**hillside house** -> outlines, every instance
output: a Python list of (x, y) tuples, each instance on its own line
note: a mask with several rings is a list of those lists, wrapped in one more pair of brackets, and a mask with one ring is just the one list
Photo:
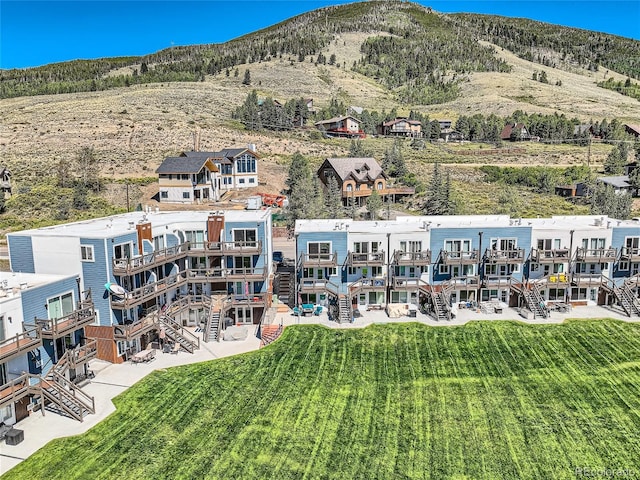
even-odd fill
[(443, 119), (445, 120), (437, 120), (438, 123), (441, 130), (448, 129), (452, 129), (452, 121), (448, 119)]
[(520, 141), (531, 140), (532, 138), (526, 126), (522, 123), (508, 123), (503, 129), (500, 135), (500, 138), (505, 141)]
[(3, 198), (7, 198), (11, 196), (11, 173), (8, 169), (4, 167), (0, 169), (0, 193)]
[(255, 145), (250, 144), (245, 148), (231, 148), (222, 150), (217, 152), (197, 152), (195, 151), (185, 152), (180, 156), (190, 158), (210, 159), (219, 171), (216, 177), (216, 182), (215, 189), (222, 194), (227, 191), (231, 190), (254, 187), (258, 186), (258, 161), (259, 157), (255, 149)]
[(327, 136), (358, 138), (365, 138), (366, 136), (364, 132), (361, 128), (361, 122), (353, 116), (347, 115), (349, 116), (344, 116), (334, 117), (330, 119), (316, 122), (315, 125), (317, 129), (324, 131)]
[(626, 175), (619, 176), (605, 176), (596, 178), (596, 183), (603, 184), (607, 186), (611, 186), (617, 194), (628, 192), (629, 194), (633, 194), (634, 192), (633, 186), (629, 182), (629, 177)]
[(181, 156), (177, 157), (167, 157), (156, 170), (159, 180), (159, 202), (164, 203), (181, 203), (188, 204), (219, 200), (219, 189), (218, 168), (209, 156), (202, 156), (190, 157)]
[(393, 202), (397, 196), (411, 195), (415, 193), (415, 189), (408, 187), (389, 187), (388, 182), (388, 177), (375, 159), (369, 158), (329, 158), (324, 161), (317, 173), (320, 180), (327, 189), (330, 177), (334, 177), (341, 187), (343, 204), (346, 206), (351, 201), (360, 206), (364, 204), (373, 191), (376, 190), (380, 196), (390, 198)]
[(575, 184), (563, 185), (557, 185), (555, 188), (555, 194), (565, 198), (574, 198), (583, 197), (587, 195), (588, 191), (588, 185), (584, 182), (573, 183)]
[(624, 126), (627, 133), (635, 137), (636, 138), (640, 138), (640, 125), (629, 124), (625, 124)]
[(395, 119), (382, 123), (378, 128), (378, 133), (385, 136), (397, 136), (418, 137), (422, 137), (422, 125), (421, 121), (404, 118), (395, 118)]

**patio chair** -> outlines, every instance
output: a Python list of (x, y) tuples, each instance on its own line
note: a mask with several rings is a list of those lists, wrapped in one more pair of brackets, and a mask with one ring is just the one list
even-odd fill
[(174, 345), (172, 350), (171, 351), (172, 354), (177, 354), (181, 348), (180, 343), (176, 342)]
[(300, 316), (301, 314), (302, 313), (300, 308), (298, 307), (294, 307), (293, 310), (293, 315)]
[(315, 316), (319, 316), (322, 312), (323, 311), (323, 307), (321, 305), (317, 305), (314, 310), (313, 313)]

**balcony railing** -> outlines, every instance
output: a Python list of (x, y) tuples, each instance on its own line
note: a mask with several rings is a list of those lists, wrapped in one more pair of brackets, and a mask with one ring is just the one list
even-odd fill
[(486, 249), (485, 254), (485, 260), (490, 263), (504, 264), (515, 263), (523, 263), (525, 258), (525, 251), (521, 247), (516, 249), (504, 250), (500, 250)]
[(69, 365), (71, 368), (75, 368), (86, 363), (90, 360), (96, 357), (97, 353), (97, 339), (87, 341), (84, 345), (80, 346), (75, 349), (69, 351)]
[(157, 315), (149, 315), (133, 323), (114, 326), (114, 338), (117, 340), (125, 340), (129, 341), (157, 328)]
[(259, 241), (241, 241), (195, 242), (189, 242), (188, 250), (192, 252), (203, 252), (206, 254), (262, 254), (262, 241), (258, 240)]
[(187, 277), (186, 272), (181, 272), (180, 274), (172, 275), (159, 281), (148, 284), (126, 293), (124, 297), (111, 296), (111, 307), (115, 309), (126, 309), (131, 308), (154, 298), (174, 288), (177, 288), (187, 283)]
[(131, 258), (113, 259), (113, 271), (114, 275), (130, 275), (140, 271), (182, 258), (186, 257), (188, 249), (189, 243), (187, 242), (167, 248)]
[(240, 295), (236, 294), (231, 296), (231, 306), (264, 306), (267, 302), (267, 293), (250, 293), (247, 295)]
[(392, 277), (391, 287), (395, 289), (417, 289), (422, 282), (419, 276), (415, 277), (403, 276), (396, 275)]
[(188, 269), (188, 281), (201, 281), (206, 282), (244, 280), (261, 280), (266, 278), (269, 270), (265, 267), (241, 268), (228, 268), (214, 267), (216, 268), (202, 269)]
[(478, 263), (478, 250), (476, 249), (471, 251), (451, 251), (441, 250), (441, 257), (443, 265), (450, 265), (473, 264)]
[(354, 295), (360, 292), (377, 291), (385, 291), (387, 284), (386, 277), (379, 277), (377, 278), (362, 278), (353, 282), (349, 286), (349, 294)]
[(300, 255), (299, 261), (299, 265), (303, 267), (337, 267), (337, 252), (332, 253), (304, 253)]
[(414, 265), (419, 266), (423, 266), (431, 264), (431, 251), (429, 250), (414, 252), (408, 252), (396, 250), (393, 255), (393, 264), (401, 266)]
[(189, 242), (188, 247), (189, 252), (201, 252), (208, 255), (223, 255), (223, 243), (218, 241), (216, 242)]
[[(34, 319), (35, 326), (39, 327), (42, 337), (55, 339), (73, 332), (85, 326), (95, 322), (95, 312), (93, 304), (85, 305), (62, 317), (54, 319)], [(32, 326), (34, 325), (25, 323), (24, 325)]]
[(565, 273), (557, 273), (555, 274), (550, 274), (540, 279), (535, 280), (535, 283), (541, 285), (545, 284), (550, 287), (566, 287), (570, 285), (571, 281), (569, 274)]
[(622, 247), (620, 257), (620, 259), (624, 261), (635, 262), (640, 262), (640, 248)]
[(453, 290), (460, 290), (468, 288), (478, 288), (479, 284), (479, 276), (463, 276), (461, 277), (454, 277), (444, 282), (448, 289)]
[(483, 287), (495, 287), (500, 288), (504, 287), (505, 288), (509, 287), (512, 283), (512, 279), (511, 275), (486, 275), (483, 280)]
[(598, 286), (602, 285), (605, 281), (603, 275), (600, 273), (577, 273), (573, 275), (573, 283), (579, 286)]
[(617, 250), (614, 248), (589, 249), (585, 248), (578, 248), (576, 252), (576, 260), (580, 262), (597, 263), (606, 263), (615, 261), (617, 256)]
[(347, 264), (352, 267), (373, 265), (374, 266), (382, 266), (384, 263), (384, 257), (385, 259), (384, 251), (379, 252), (371, 253), (358, 253), (350, 252), (348, 253)]
[(0, 408), (14, 403), (35, 392), (31, 385), (31, 378), (39, 378), (39, 377), (25, 373), (20, 376), (0, 386)]
[(33, 350), (42, 346), (42, 339), (39, 327), (28, 327), (25, 325), (25, 331), (9, 338), (7, 338), (0, 342), (0, 364), (4, 363), (12, 359), (22, 355), (29, 351)]
[(328, 282), (328, 280), (324, 279), (302, 278), (299, 281), (299, 288), (302, 293), (322, 292), (326, 290)]
[(536, 249), (532, 249), (531, 258), (532, 261), (538, 263), (562, 263), (570, 261), (570, 254), (569, 249), (565, 248), (561, 249)]

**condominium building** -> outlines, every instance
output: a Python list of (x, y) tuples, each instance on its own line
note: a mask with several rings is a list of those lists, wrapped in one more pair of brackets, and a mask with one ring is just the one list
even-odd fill
[(198, 348), (200, 340), (183, 327), (200, 326), (205, 329), (204, 341), (217, 339), (227, 325), (258, 324), (271, 303), (272, 252), (270, 210), (252, 211), (217, 211), (135, 212), (103, 218), (17, 232), (7, 235), (12, 272), (66, 275), (78, 278), (78, 291), (90, 291), (95, 309), (95, 320), (85, 327), (86, 336), (97, 341), (97, 357), (115, 363), (123, 362), (133, 353), (145, 348), (161, 331), (188, 351)]
[(640, 261), (640, 222), (622, 221), (599, 216), (557, 216), (549, 218), (513, 219), (507, 216), (423, 216), (419, 217), (400, 217), (394, 221), (360, 222), (342, 219), (326, 220), (300, 220), (295, 223), (298, 303), (318, 303), (336, 307), (334, 314), (350, 319), (352, 309), (365, 306), (384, 307), (395, 304), (415, 305), (439, 318), (450, 316), (452, 307), (461, 302), (501, 301), (509, 305), (527, 307), (536, 315), (547, 316), (549, 303), (558, 302), (580, 305), (617, 303), (630, 315), (640, 314), (637, 283)]

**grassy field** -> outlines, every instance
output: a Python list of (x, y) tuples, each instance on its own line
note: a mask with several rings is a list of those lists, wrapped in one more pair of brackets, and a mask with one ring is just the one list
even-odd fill
[(116, 399), (117, 412), (83, 436), (56, 440), (6, 474), (5, 479), (44, 478), (52, 479), (101, 478), (171, 479), (178, 478), (285, 478), (467, 478), (482, 479), (575, 478), (576, 468), (640, 470), (640, 325), (607, 320), (594, 320), (535, 326), (506, 322), (472, 323), (462, 327), (434, 328), (416, 324), (374, 326), (361, 330), (336, 331), (317, 326), (288, 327), (280, 341), (258, 352), (212, 362), (157, 371)]

